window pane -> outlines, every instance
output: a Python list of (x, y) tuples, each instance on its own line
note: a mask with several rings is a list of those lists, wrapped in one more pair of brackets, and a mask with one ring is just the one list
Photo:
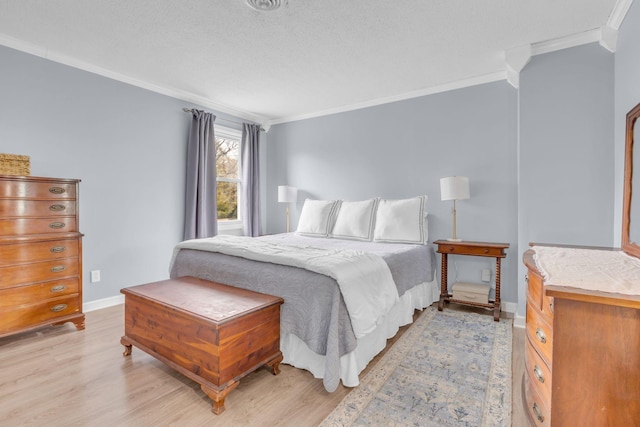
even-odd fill
[(233, 178), (239, 178), (238, 174), (239, 154), (239, 141), (235, 140), (215, 137), (216, 147), (216, 161), (217, 175), (218, 177)]
[(224, 220), (238, 220), (238, 183), (228, 182), (217, 182), (217, 217), (219, 221)]

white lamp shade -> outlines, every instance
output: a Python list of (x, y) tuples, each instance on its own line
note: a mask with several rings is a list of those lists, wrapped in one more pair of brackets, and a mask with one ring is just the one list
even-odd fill
[(285, 185), (283, 186), (278, 186), (278, 202), (289, 203), (293, 203), (297, 201), (297, 188), (290, 186)]
[(461, 200), (470, 198), (469, 181), (467, 177), (461, 176), (454, 176), (452, 177), (440, 178), (441, 200)]

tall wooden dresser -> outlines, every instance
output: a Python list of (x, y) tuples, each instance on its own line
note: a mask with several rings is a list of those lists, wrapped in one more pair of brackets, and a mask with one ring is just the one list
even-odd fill
[[(522, 258), (528, 270), (527, 281), (525, 371), (523, 381), (523, 396), (531, 424), (538, 426), (632, 426), (640, 424), (640, 296), (581, 289), (576, 287), (552, 285), (545, 283), (534, 259), (534, 251), (528, 249)], [(607, 284), (603, 282), (603, 289), (607, 289)]]
[(43, 326), (73, 322), (78, 330), (84, 329), (85, 317), (82, 310), (82, 235), (78, 230), (78, 196), (79, 180), (0, 175), (0, 337), (9, 335)]

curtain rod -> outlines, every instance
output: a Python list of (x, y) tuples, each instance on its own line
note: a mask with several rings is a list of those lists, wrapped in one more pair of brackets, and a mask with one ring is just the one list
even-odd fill
[[(226, 121), (227, 122), (237, 124), (243, 124), (243, 122), (241, 122), (233, 120), (217, 117), (216, 116), (216, 120)], [(195, 109), (185, 107), (181, 109), (185, 112), (190, 113)], [(265, 130), (261, 125), (260, 129), (261, 131), (265, 131)]]

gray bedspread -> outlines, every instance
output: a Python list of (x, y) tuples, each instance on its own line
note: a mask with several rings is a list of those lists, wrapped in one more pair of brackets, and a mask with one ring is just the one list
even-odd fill
[[(300, 338), (313, 351), (326, 357), (324, 385), (328, 391), (334, 391), (339, 383), (339, 357), (356, 349), (356, 341), (347, 310), (338, 285), (334, 279), (314, 272), (294, 267), (250, 260), (218, 253), (188, 249), (180, 249), (170, 272), (170, 277), (192, 276), (282, 297), (285, 301), (281, 308), (281, 330)], [(435, 257), (433, 249), (428, 245), (387, 244), (306, 237), (289, 234), (260, 237), (266, 240), (294, 245), (359, 250), (375, 253), (381, 256), (388, 264), (400, 296), (415, 285), (433, 280)]]

